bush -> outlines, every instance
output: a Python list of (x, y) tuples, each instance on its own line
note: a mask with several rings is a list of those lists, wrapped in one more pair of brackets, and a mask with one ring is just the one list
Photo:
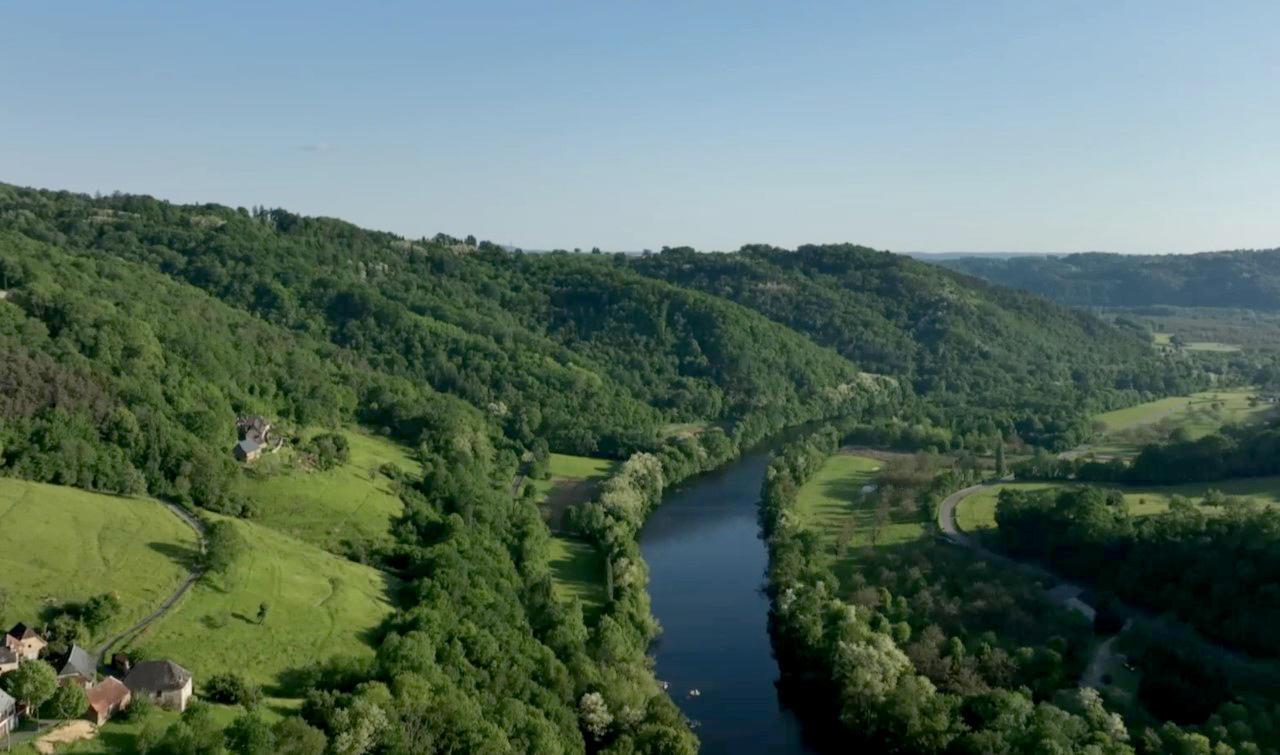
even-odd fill
[(204, 696), (210, 700), (225, 704), (235, 704), (251, 707), (262, 700), (262, 692), (260, 688), (247, 682), (237, 674), (231, 673), (225, 673), (211, 676), (204, 686)]
[(325, 433), (314, 436), (302, 449), (314, 456), (316, 467), (322, 470), (329, 470), (347, 463), (349, 459), (349, 449), (346, 437), (338, 433)]

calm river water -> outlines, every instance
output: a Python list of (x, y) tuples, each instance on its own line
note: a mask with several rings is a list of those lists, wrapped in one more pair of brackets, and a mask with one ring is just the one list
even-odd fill
[(754, 453), (717, 472), (698, 477), (669, 493), (641, 530), (639, 543), (650, 570), (651, 609), (664, 628), (655, 648), (657, 677), (670, 683), (670, 696), (698, 726), (696, 730), (705, 753), (813, 753), (802, 739), (800, 725), (792, 713), (780, 706), (775, 685), (779, 675), (767, 630), (768, 599), (763, 592), (767, 555), (759, 533), (757, 516), (760, 487), (769, 458), (767, 453)]

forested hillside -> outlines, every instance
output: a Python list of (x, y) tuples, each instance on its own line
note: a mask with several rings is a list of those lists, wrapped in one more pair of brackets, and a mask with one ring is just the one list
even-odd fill
[(938, 264), (999, 284), (1032, 292), (1071, 307), (1131, 307), (1157, 305), (1188, 307), (1244, 308), (1268, 311), (1280, 309), (1280, 249), (1249, 251), (1230, 251), (1183, 255), (1130, 255), (1090, 253), (1055, 256), (1030, 256), (1002, 259), (972, 257), (942, 260)]
[[(687, 723), (658, 685), (645, 654), (655, 634), (635, 534), (664, 486), (719, 465), (785, 427), (843, 415), (924, 435), (941, 445), (988, 447), (1012, 432), (1050, 448), (1076, 442), (1088, 431), (1088, 412), (1194, 386), (1206, 377), (1179, 354), (1160, 354), (1133, 335), (1092, 318), (899, 257), (851, 247), (749, 250), (739, 255), (528, 255), (442, 236), (416, 241), (278, 210), (176, 205), (142, 196), (90, 197), (0, 186), (0, 474), (103, 491), (150, 496), (251, 519), (257, 513), (230, 453), (238, 414), (261, 414), (289, 430), (357, 424), (413, 449), (423, 474), (396, 478), (404, 509), (386, 539), (360, 548), (361, 559), (389, 573), (395, 611), (371, 639), (378, 655), (290, 671), (275, 692), (306, 700), (301, 714), (347, 752), (353, 739), (381, 751), (689, 751), (696, 745)], [(550, 581), (550, 534), (534, 502), (511, 496), (522, 455), (548, 450), (632, 459), (579, 516), (576, 528), (600, 550), (610, 571), (609, 600), (597, 622), (585, 622), (580, 603), (557, 600)]]
[(1068, 447), (1084, 440), (1089, 430), (1081, 412), (1134, 403), (1138, 395), (1186, 392), (1204, 379), (1185, 359), (1156, 357), (1142, 336), (1024, 294), (993, 286), (905, 257), (851, 245), (803, 246), (794, 251), (765, 247), (748, 247), (735, 254), (698, 254), (684, 247), (634, 261), (637, 271), (730, 299), (808, 335), (870, 371), (903, 376), (919, 394), (928, 396), (937, 424), (950, 425), (982, 444), (998, 430), (1041, 445)]

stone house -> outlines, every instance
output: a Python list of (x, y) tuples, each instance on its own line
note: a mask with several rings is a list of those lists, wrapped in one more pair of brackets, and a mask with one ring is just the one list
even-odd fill
[(184, 711), (192, 694), (193, 686), (193, 675), (184, 668), (168, 660), (149, 660), (136, 663), (123, 681), (134, 697), (145, 695), (162, 707), (179, 711)]
[(0, 675), (16, 670), (20, 662), (20, 658), (15, 651), (7, 647), (0, 647)]
[(108, 676), (86, 693), (88, 708), (85, 718), (99, 726), (103, 725), (108, 720), (116, 713), (128, 707), (132, 699), (132, 695), (128, 687), (116, 677)]

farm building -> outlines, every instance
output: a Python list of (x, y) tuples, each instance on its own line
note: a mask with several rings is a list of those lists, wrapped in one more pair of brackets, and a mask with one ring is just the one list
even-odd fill
[(2, 689), (0, 689), (0, 735), (7, 735), (16, 727), (17, 721), (17, 705), (16, 700)]
[(263, 445), (255, 439), (245, 439), (238, 442), (233, 451), (235, 457), (238, 461), (245, 462), (250, 462), (255, 460), (261, 456), (263, 449)]
[(7, 633), (4, 639), (5, 646), (16, 653), (20, 660), (35, 660), (48, 643), (31, 628), (22, 623), (18, 623)]
[(87, 692), (92, 689), (96, 681), (96, 662), (84, 649), (74, 643), (58, 675), (59, 685), (70, 683), (76, 684)]
[(85, 717), (97, 725), (101, 726), (117, 712), (127, 708), (132, 698), (129, 688), (116, 677), (108, 676), (87, 692), (88, 709)]
[(191, 696), (193, 687), (192, 673), (169, 660), (149, 660), (136, 663), (123, 681), (133, 696), (145, 695), (163, 707), (179, 711), (184, 711)]

